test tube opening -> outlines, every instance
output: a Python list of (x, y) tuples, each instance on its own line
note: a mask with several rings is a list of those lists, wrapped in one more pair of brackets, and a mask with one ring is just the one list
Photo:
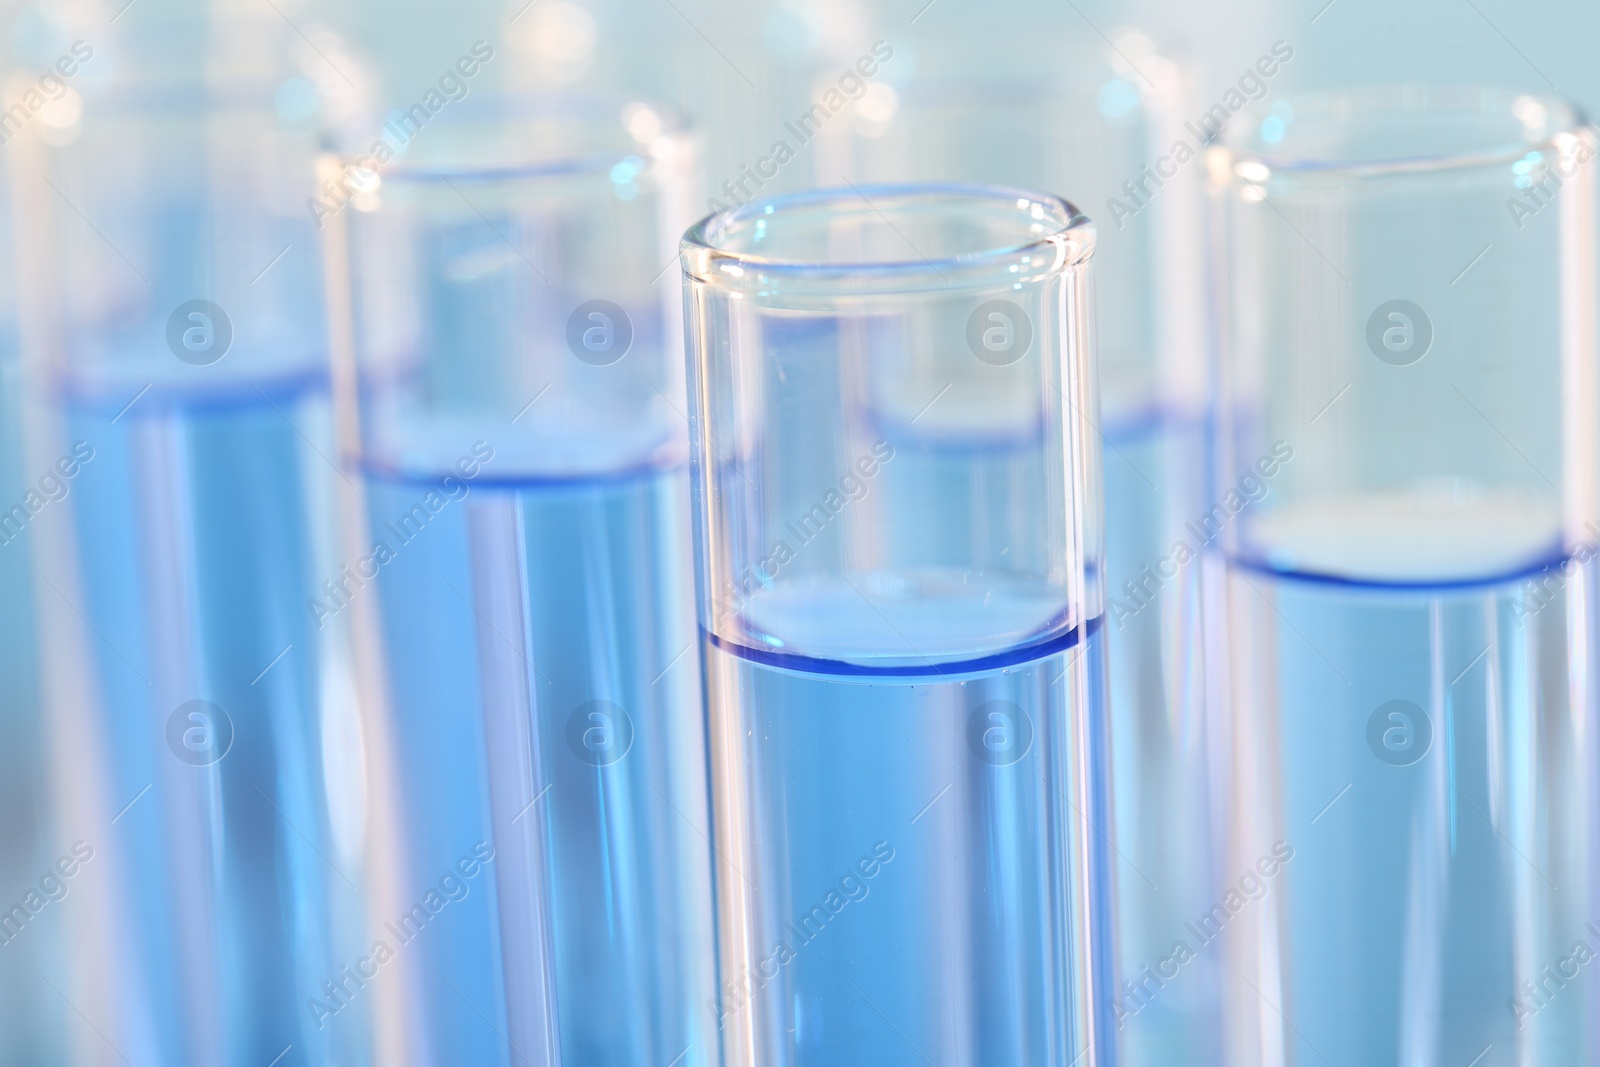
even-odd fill
[[(1559, 100), (1499, 91), (1395, 88), (1283, 100), (1251, 115), (1211, 150), (1208, 165), (1225, 235), (1215, 265), (1233, 274), (1221, 308), (1223, 398), (1220, 485), (1246, 480), (1253, 506), (1206, 519), (1231, 554), (1272, 571), (1376, 583), (1492, 580), (1538, 568), (1556, 558), (1595, 520), (1597, 440), (1579, 405), (1594, 398), (1594, 268), (1582, 256), (1593, 241), (1595, 131), (1575, 108)], [(1282, 465), (1271, 498), (1252, 499)]]
[[(700, 308), (732, 319), (727, 374), (708, 379), (724, 395), (701, 397), (703, 469), (733, 492), (727, 557), (718, 551), (703, 622), (709, 632), (754, 654), (852, 663), (853, 669), (894, 671), (1036, 653), (1047, 644), (1076, 640), (1076, 628), (1096, 615), (1082, 582), (1081, 552), (1098, 553), (1086, 480), (1076, 480), (1084, 442), (1062, 436), (1090, 398), (1080, 298), (1095, 240), (1092, 223), (1060, 198), (996, 187), (908, 185), (855, 187), (760, 201), (702, 221), (683, 240), (683, 260)], [(952, 503), (942, 480), (955, 477), (988, 484), (989, 499), (958, 524), (941, 519), (951, 537), (925, 536)], [(721, 404), (742, 405), (743, 419), (721, 420)], [(808, 418), (791, 408), (827, 403)]]

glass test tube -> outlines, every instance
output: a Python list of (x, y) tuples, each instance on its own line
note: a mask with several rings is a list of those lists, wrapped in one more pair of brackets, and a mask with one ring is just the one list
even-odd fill
[(929, 185), (820, 192), (760, 201), (700, 222), (686, 236), (699, 597), (718, 858), (720, 993), (714, 1005), (727, 1064), (1053, 1064), (1112, 1062), (1100, 1038), (1110, 1014), (1092, 995), (1101, 977), (1103, 841), (1089, 828), (1101, 814), (1104, 694), (1098, 578), (1102, 535), (1087, 312), (1092, 226), (1063, 200), (1006, 189)]
[(1228, 491), (1204, 522), (1222, 531), (1229, 576), (1212, 615), (1226, 631), (1236, 790), (1228, 856), (1231, 890), (1191, 924), (1189, 941), (1231, 946), (1229, 1063), (1516, 1064), (1592, 1062), (1597, 1050), (1595, 986), (1569, 983), (1576, 945), (1600, 946), (1593, 921), (1596, 806), (1594, 557), (1597, 533), (1594, 129), (1562, 100), (1481, 90), (1379, 89), (1284, 101), (1236, 123), (1209, 159), (1224, 235), (1218, 478)]
[(54, 452), (34, 448), (34, 405), (29, 403), (19, 324), (18, 263), (10, 206), (12, 187), (9, 173), (0, 168), (0, 501), (0, 599), (9, 609), (0, 621), (0, 676), (8, 681), (0, 698), (0, 811), (7, 815), (0, 836), (0, 1062), (55, 1064), (65, 1053), (70, 1007), (52, 992), (45, 978), (66, 986), (68, 909), (52, 906), (65, 900), (71, 889), (53, 865), (63, 853), (71, 860), (67, 826), (78, 827), (51, 802), (53, 721), (46, 712), (46, 680), (41, 669), (35, 556), (41, 548), (28, 497), (42, 507), (41, 477), (51, 495), (59, 493), (60, 475), (53, 468)]
[(81, 878), (113, 886), (115, 914), (94, 961), (114, 990), (109, 1014), (91, 1020), (124, 1061), (137, 1065), (359, 1062), (366, 1054), (361, 1030), (327, 1027), (307, 1005), (363, 950), (361, 758), (353, 746), (355, 706), (338, 684), (343, 651), (320, 637), (303, 592), (330, 563), (331, 441), (314, 227), (306, 208), (313, 156), (310, 130), (250, 94), (174, 85), (91, 97), (8, 144), (21, 158), (18, 227), (32, 236), (25, 255), (36, 289), (27, 306), (57, 437), (52, 456), (63, 487), (47, 507), (73, 521), (52, 533), (52, 551), (68, 553), (72, 565), (39, 591), (72, 624), (71, 647), (54, 658), (75, 675), (68, 700), (90, 709), (91, 733), (80, 741), (84, 795), (103, 794)]
[[(1219, 1012), (1214, 957), (1197, 961), (1180, 975), (1165, 961), (1186, 920), (1204, 910), (1215, 896), (1209, 737), (1203, 717), (1203, 636), (1200, 618), (1200, 557), (1208, 543), (1189, 534), (1183, 523), (1205, 512), (1207, 479), (1200, 236), (1204, 143), (1180, 122), (1184, 69), (1138, 31), (1123, 29), (1110, 40), (1064, 46), (1051, 77), (920, 78), (899, 91), (870, 88), (853, 111), (838, 163), (854, 181), (939, 180), (987, 182), (1064, 192), (1096, 211), (1096, 351), (1102, 408), (1094, 420), (1105, 450), (1107, 616), (1110, 687), (1113, 814), (1105, 830), (1114, 834), (1118, 984), (1113, 1009), (1126, 1063), (1215, 1063)], [(936, 409), (917, 423), (934, 432)]]
[[(328, 222), (335, 332), (351, 342), (335, 352), (344, 448), (361, 473), (364, 529), (345, 575), (320, 593), (320, 613), (369, 613), (377, 647), (366, 691), (383, 693), (403, 851), (386, 894), (390, 940), (405, 976), (415, 1063), (708, 1064), (710, 1019), (701, 1005), (714, 989), (708, 818), (702, 729), (693, 649), (680, 299), (670, 269), (694, 177), (693, 141), (663, 108), (618, 100), (478, 96), (461, 101), (409, 137), (398, 159), (329, 161), (325, 189), (345, 189), (348, 202)], [(449, 906), (431, 921), (414, 906), (449, 877)]]

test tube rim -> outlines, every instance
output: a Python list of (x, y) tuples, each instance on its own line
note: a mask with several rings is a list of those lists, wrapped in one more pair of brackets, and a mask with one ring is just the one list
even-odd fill
[[(1427, 175), (1500, 166), (1516, 162), (1532, 150), (1554, 146), (1561, 138), (1574, 136), (1595, 137), (1595, 127), (1581, 107), (1560, 94), (1527, 92), (1495, 87), (1465, 86), (1381, 85), (1292, 95), (1272, 105), (1258, 104), (1235, 116), (1208, 151), (1208, 169), (1213, 185), (1260, 187), (1277, 177), (1332, 182)], [(1439, 154), (1392, 155), (1369, 158), (1317, 158), (1318, 154), (1292, 154), (1261, 147), (1254, 139), (1262, 121), (1285, 102), (1293, 109), (1320, 107), (1329, 114), (1341, 113), (1341, 122), (1397, 113), (1418, 116), (1445, 112), (1493, 114), (1495, 109), (1463, 106), (1470, 100), (1502, 102), (1499, 113), (1515, 120), (1514, 106), (1525, 99), (1541, 106), (1550, 120), (1541, 128), (1539, 137), (1512, 144), (1504, 142)], [(1431, 100), (1448, 106), (1426, 107)]]
[[(1049, 112), (1072, 108), (1075, 119), (1085, 92), (1103, 88), (1110, 77), (1122, 81), (1135, 93), (1135, 103), (1125, 114), (1113, 116), (1098, 112), (1091, 116), (1095, 122), (1129, 123), (1141, 117), (1147, 120), (1176, 94), (1174, 64), (1181, 71), (1184, 60), (1175, 43), (1158, 39), (1144, 29), (1126, 26), (1110, 32), (1124, 43), (1108, 41), (1085, 52), (1099, 59), (1099, 66), (1081, 62), (1067, 62), (1044, 74), (1029, 70), (997, 73), (943, 73), (914, 78), (899, 91), (900, 103), (907, 108), (934, 111), (989, 111), (999, 108)], [(1125, 53), (1131, 43), (1137, 41), (1142, 63), (1159, 62), (1154, 82)]]
[[(654, 167), (670, 155), (686, 149), (696, 136), (693, 127), (674, 106), (645, 96), (581, 92), (520, 92), (510, 91), (465, 98), (433, 120), (458, 129), (520, 117), (559, 116), (588, 119), (604, 116), (615, 121), (614, 129), (626, 134), (621, 115), (630, 107), (645, 107), (660, 119), (660, 130), (647, 144), (636, 140), (631, 151), (620, 148), (572, 153), (545, 160), (516, 163), (446, 163), (408, 164), (401, 154), (382, 166), (381, 175), (384, 182), (432, 185), (557, 181), (607, 172), (632, 155), (645, 159)], [(373, 136), (345, 134), (327, 152), (342, 166), (357, 167), (371, 156), (363, 149)]]
[[(1107, 77), (1116, 77), (1126, 82), (1136, 95), (1136, 103), (1124, 117), (1130, 117), (1148, 109), (1152, 101), (1153, 91), (1141, 87), (1109, 67), (1091, 76), (1074, 71), (1072, 75), (1022, 73), (966, 75), (945, 74), (914, 80), (898, 93), (905, 106), (933, 110), (966, 110), (983, 111), (996, 105), (1017, 107), (1026, 110), (1040, 109), (1047, 110), (1076, 106), (1083, 92), (1101, 87)], [(1099, 121), (1107, 117), (1098, 113), (1092, 117)]]
[(265, 87), (215, 85), (198, 80), (183, 79), (168, 81), (146, 81), (114, 86), (96, 86), (83, 93), (85, 116), (115, 118), (120, 121), (141, 117), (225, 116), (239, 114), (257, 114), (270, 117), (287, 128), (314, 134), (317, 127), (313, 121), (285, 119), (275, 108), (271, 98), (277, 86)]
[[(703, 217), (686, 231), (680, 244), (680, 260), (687, 280), (723, 289), (763, 291), (774, 277), (834, 285), (854, 281), (870, 289), (887, 283), (895, 291), (912, 291), (927, 284), (952, 291), (1032, 283), (1089, 262), (1096, 244), (1096, 225), (1068, 199), (1052, 194), (997, 185), (937, 182), (910, 182), (815, 189), (756, 200)], [(812, 210), (843, 201), (859, 207), (862, 202), (882, 216), (881, 202), (938, 199), (967, 204), (1008, 202), (1047, 205), (1056, 221), (1056, 228), (1026, 241), (932, 258), (918, 256), (883, 262), (819, 262), (761, 255), (727, 246), (716, 238), (735, 223), (783, 211)], [(1037, 255), (1046, 260), (1026, 273), (1007, 270), (1018, 258)]]
[(114, 91), (91, 89), (82, 94), (82, 112), (70, 123), (78, 132), (69, 138), (46, 142), (46, 150), (54, 157), (80, 152), (108, 134), (137, 141), (165, 131), (184, 135), (221, 133), (303, 141), (307, 158), (315, 156), (323, 130), (316, 121), (284, 118), (273, 105), (270, 93), (265, 96), (249, 88), (215, 86), (196, 81), (138, 83), (114, 87)]

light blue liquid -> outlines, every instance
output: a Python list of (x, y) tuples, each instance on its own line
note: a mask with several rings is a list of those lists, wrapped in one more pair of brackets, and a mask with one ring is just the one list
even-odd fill
[[(450, 500), (419, 529), (399, 523), (440, 482), (366, 479), (370, 534), (395, 550), (374, 584), (354, 595), (378, 597), (404, 804), (406, 867), (417, 899), (478, 840), (497, 850), (464, 898), (400, 952), (417, 953), (425, 1063), (517, 1064), (535, 1055), (518, 1034), (542, 1030), (535, 1014), (553, 1010), (561, 1062), (591, 1065), (704, 1065), (715, 1061), (705, 1004), (713, 989), (709, 832), (697, 663), (692, 640), (684, 471), (640, 470), (609, 479), (561, 482), (506, 481), (490, 459), (462, 497)], [(531, 752), (493, 742), (490, 726), (531, 709)], [(540, 982), (551, 992), (543, 1005), (510, 1006)], [(538, 925), (533, 937), (504, 935), (506, 917)], [(530, 846), (537, 853), (524, 882), (511, 865)], [(496, 804), (492, 791), (509, 782), (517, 787), (510, 804)]]
[(1213, 955), (1190, 962), (1174, 979), (1129, 996), (1122, 983), (1145, 981), (1144, 968), (1158, 968), (1184, 933), (1184, 923), (1207, 910), (1216, 896), (1218, 860), (1211, 814), (1214, 787), (1207, 767), (1213, 737), (1204, 720), (1204, 633), (1201, 615), (1201, 538), (1184, 525), (1207, 512), (1205, 433), (1200, 420), (1154, 411), (1106, 430), (1105, 487), (1107, 518), (1107, 647), (1109, 657), (1113, 808), (1118, 985), (1115, 1010), (1124, 1063), (1138, 1067), (1177, 1063), (1205, 1067), (1220, 1063), (1220, 961)]
[[(1116, 1061), (1108, 1037), (1106, 837), (1102, 837), (1106, 753), (1103, 621), (1085, 618), (1078, 600), (1094, 578), (1069, 550), (1070, 507), (1048, 495), (1064, 476), (1039, 407), (967, 417), (965, 409), (870, 407), (860, 431), (830, 440), (835, 366), (810, 349), (812, 337), (843, 327), (801, 319), (773, 326), (775, 403), (761, 432), (763, 454), (702, 469), (718, 521), (759, 546), (762, 556), (733, 560), (733, 575), (709, 574), (712, 618), (702, 618), (717, 839), (721, 966), (716, 1013), (727, 1067), (860, 1067), (884, 1065), (1109, 1065)], [(851, 491), (825, 522), (814, 505), (834, 486)]]
[[(1533, 995), (1527, 986), (1570, 959), (1578, 942), (1600, 949), (1593, 908), (1595, 837), (1592, 569), (1579, 568), (1547, 605), (1519, 619), (1522, 592), (1516, 577), (1467, 588), (1382, 589), (1297, 577), (1276, 577), (1234, 564), (1228, 577), (1235, 653), (1252, 670), (1238, 690), (1236, 732), (1242, 775), (1255, 783), (1240, 809), (1242, 853), (1233, 857), (1235, 879), (1277, 840), (1293, 851), (1291, 858), (1221, 936), (1268, 963), (1244, 972), (1259, 989), (1238, 992), (1267, 1023), (1257, 1033), (1265, 1051), (1241, 1050), (1229, 1062), (1362, 1064), (1377, 1067), (1479, 1063), (1489, 1067), (1593, 1062), (1596, 1051), (1596, 964), (1574, 965), (1566, 981)], [(1380, 730), (1369, 727), (1375, 712), (1397, 699), (1418, 710), (1380, 716)]]
[[(338, 802), (350, 796), (349, 767), (360, 755), (334, 742), (355, 708), (323, 691), (329, 656), (303, 603), (317, 557), (329, 553), (322, 501), (334, 473), (310, 442), (328, 440), (325, 399), (311, 379), (218, 395), (176, 395), (155, 386), (119, 415), (130, 394), (107, 403), (69, 403), (67, 439), (87, 441), (95, 455), (69, 483), (76, 523), (85, 651), (111, 774), (105, 790), (113, 807), (88, 876), (116, 878), (116, 943), (101, 950), (122, 1004), (117, 1052), (136, 1067), (177, 1064), (286, 1065), (369, 1064), (359, 1002), (322, 1027), (306, 1002), (363, 948), (360, 825)], [(172, 713), (191, 699), (221, 706), (232, 729), (231, 745), (209, 766), (184, 761), (168, 739)], [(214, 717), (205, 725), (219, 738), (224, 729)]]
[[(719, 1015), (730, 1062), (802, 1067), (1107, 1064), (1114, 1060), (1087, 1055), (1093, 964), (1077, 931), (1089, 929), (1086, 894), (1106, 891), (1077, 850), (1102, 845), (1083, 836), (1101, 783), (1080, 773), (1082, 752), (1094, 767), (1101, 748), (1102, 653), (1097, 619), (1064, 650), (996, 649), (977, 666), (882, 672), (704, 641), (719, 826), (721, 907), (740, 915), (741, 940), (725, 924)], [(878, 633), (883, 619), (864, 599), (849, 594), (807, 610), (826, 619), (829, 636), (848, 647), (851, 634)], [(971, 612), (930, 608), (921, 634), (937, 644), (941, 623), (955, 633), (973, 626)], [(816, 619), (792, 618), (775, 627), (769, 612), (766, 629), (785, 632), (818, 629)]]

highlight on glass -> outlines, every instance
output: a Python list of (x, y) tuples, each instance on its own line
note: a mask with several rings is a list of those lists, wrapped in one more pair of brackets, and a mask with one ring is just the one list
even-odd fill
[(320, 632), (303, 603), (331, 555), (332, 443), (315, 230), (303, 204), (312, 192), (314, 131), (248, 91), (173, 83), (63, 100), (7, 144), (18, 185), (18, 230), (30, 272), (25, 329), (41, 403), (32, 444), (61, 477), (49, 522), (63, 515), (41, 560), (45, 653), (58, 713), (78, 724), (68, 817), (83, 819), (74, 869), (87, 868), (85, 938), (62, 994), (115, 1047), (141, 1062), (247, 1064), (358, 1061), (369, 1055), (364, 1027), (324, 1028), (305, 1005), (365, 951), (364, 854), (355, 700), (336, 682), (349, 671), (345, 648)]
[(1224, 631), (1226, 703), (1232, 734), (1233, 817), (1227, 855), (1233, 890), (1191, 933), (1230, 946), (1228, 1064), (1308, 1063), (1586, 1062), (1597, 1046), (1595, 991), (1548, 981), (1589, 937), (1595, 886), (1595, 549), (1600, 513), (1593, 126), (1564, 100), (1488, 90), (1376, 89), (1286, 100), (1235, 125), (1207, 160), (1218, 206), (1221, 388), (1217, 480), (1230, 489), (1209, 520), (1222, 530), (1228, 576), (1210, 615)]
[(697, 223), (681, 244), (687, 291), (698, 596), (716, 834), (720, 989), (709, 1003), (728, 1065), (921, 1062), (1107, 1064), (1104, 923), (1105, 839), (1094, 830), (1103, 814), (1105, 705), (1099, 572), (1103, 538), (1088, 305), (1094, 227), (1069, 204), (1047, 195), (984, 186), (863, 186), (759, 201)]
[[(393, 161), (363, 153), (325, 161), (322, 175), (353, 193), (327, 227), (341, 449), (359, 484), (343, 566), (321, 592), (319, 616), (364, 632), (363, 690), (381, 699), (386, 766), (372, 803), (393, 814), (392, 850), (375, 912), (402, 930), (403, 1015), (394, 1025), (424, 1062), (644, 1064), (708, 1064), (714, 1023), (701, 1006), (714, 989), (705, 767), (691, 601), (681, 303), (671, 268), (694, 180), (694, 141), (666, 108), (635, 101), (479, 95), (455, 104)], [(405, 919), (436, 888), (452, 901), (421, 928)]]

